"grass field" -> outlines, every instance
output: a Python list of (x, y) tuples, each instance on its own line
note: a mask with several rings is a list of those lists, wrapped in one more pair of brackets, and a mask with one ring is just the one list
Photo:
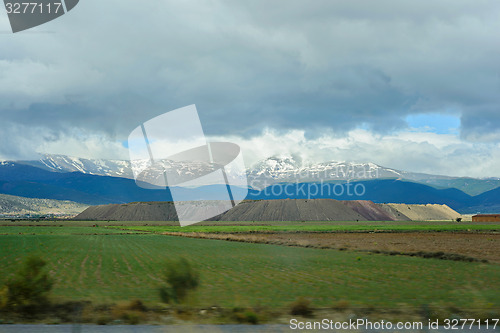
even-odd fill
[[(259, 305), (276, 308), (286, 307), (299, 296), (309, 297), (314, 307), (330, 307), (340, 300), (345, 300), (352, 306), (371, 306), (377, 308), (398, 308), (404, 305), (419, 307), (424, 304), (440, 306), (452, 306), (465, 309), (478, 308), (485, 309), (500, 308), (500, 265), (451, 261), (400, 256), (388, 256), (336, 250), (292, 247), (176, 237), (156, 234), (121, 234), (123, 230), (101, 227), (12, 227), (0, 227), (0, 283), (7, 279), (28, 254), (37, 254), (49, 262), (49, 269), (56, 281), (52, 294), (56, 299), (87, 300), (97, 303), (114, 302), (138, 298), (148, 303), (159, 303), (157, 289), (161, 283), (159, 279), (163, 262), (170, 258), (186, 257), (200, 270), (201, 286), (189, 301), (192, 306), (246, 307)], [(470, 225), (457, 224), (455, 228), (471, 228)], [(130, 227), (149, 231), (149, 227)]]
[(312, 222), (290, 225), (212, 225), (208, 226), (198, 225), (193, 225), (184, 227), (176, 226), (109, 226), (108, 229), (134, 230), (160, 233), (165, 232), (194, 232), (217, 233), (236, 233), (240, 232), (244, 233), (255, 232), (371, 232), (384, 232), (454, 232), (500, 231), (500, 224), (454, 223), (450, 224), (436, 223), (421, 223), (417, 222), (407, 223), (396, 223), (386, 222), (374, 224), (356, 223), (358, 224), (340, 224), (336, 223), (326, 224), (319, 224)]

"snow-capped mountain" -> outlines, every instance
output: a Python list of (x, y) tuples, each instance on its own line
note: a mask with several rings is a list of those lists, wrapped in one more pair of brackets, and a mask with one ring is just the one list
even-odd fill
[(57, 172), (80, 172), (86, 174), (110, 176), (128, 178), (133, 178), (130, 162), (125, 160), (87, 159), (62, 155), (48, 154), (44, 154), (39, 160), (27, 161), (17, 161), (20, 163), (29, 165)]
[[(286, 157), (272, 157), (257, 163), (247, 169), (248, 185), (255, 189), (261, 189), (276, 183), (319, 182), (354, 180), (368, 180), (390, 178), (409, 180), (443, 188), (455, 187), (473, 195), (495, 188), (500, 186), (500, 179), (479, 179), (460, 177), (454, 177), (408, 172), (380, 166), (372, 163), (339, 162), (335, 161), (319, 163), (309, 163), (292, 156)], [(29, 161), (20, 161), (15, 163), (25, 164), (57, 172), (80, 172), (86, 174), (101, 175), (134, 179), (131, 162), (127, 160), (86, 159), (61, 155), (55, 155), (45, 154), (39, 160)], [(168, 168), (175, 168), (181, 177), (193, 178), (197, 175), (206, 174), (207, 166), (200, 164), (200, 169), (196, 171), (196, 166), (190, 163), (173, 163), (164, 160), (163, 167)]]
[[(268, 184), (279, 182), (344, 180), (361, 179), (411, 177), (412, 173), (405, 172), (382, 167), (372, 163), (331, 162), (312, 164), (306, 164), (294, 157), (272, 157), (257, 163), (246, 170), (250, 181), (266, 182)], [(120, 160), (87, 159), (60, 155), (51, 155), (47, 154), (42, 156), (40, 160), (30, 161), (21, 161), (17, 163), (26, 164), (57, 172), (80, 172), (86, 174), (102, 175), (129, 178), (133, 178), (132, 166), (130, 161)], [(169, 168), (175, 168), (181, 173), (198, 173), (193, 168), (193, 164), (186, 164), (163, 161), (162, 167)], [(200, 169), (206, 169), (205, 165), (199, 164)]]

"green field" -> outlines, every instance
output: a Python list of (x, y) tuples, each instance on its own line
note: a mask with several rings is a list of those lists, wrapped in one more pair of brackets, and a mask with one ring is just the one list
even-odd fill
[(201, 286), (189, 301), (192, 306), (250, 307), (259, 305), (275, 308), (283, 308), (300, 296), (310, 297), (314, 307), (330, 307), (340, 300), (348, 301), (351, 306), (365, 306), (398, 308), (404, 305), (418, 307), (424, 304), (465, 308), (500, 308), (500, 265), (461, 262), (402, 256), (391, 256), (325, 249), (304, 248), (187, 238), (154, 234), (119, 234), (122, 230), (100, 227), (0, 227), (0, 283), (4, 282), (19, 266), (24, 257), (34, 253), (48, 261), (50, 271), (56, 281), (52, 294), (57, 300), (89, 300), (98, 304), (138, 298), (150, 304), (159, 302), (158, 292), (162, 263), (169, 258), (186, 257), (200, 270)]
[(322, 224), (310, 222), (292, 225), (213, 225), (209, 226), (199, 225), (193, 225), (184, 227), (176, 226), (109, 226), (108, 229), (116, 229), (136, 231), (143, 231), (160, 233), (167, 232), (198, 232), (217, 233), (260, 232), (368, 232), (372, 231), (389, 232), (471, 232), (486, 231), (500, 231), (500, 224), (454, 223), (450, 224), (436, 223), (394, 223), (388, 222), (373, 224), (358, 223), (354, 224), (340, 224), (336, 223)]

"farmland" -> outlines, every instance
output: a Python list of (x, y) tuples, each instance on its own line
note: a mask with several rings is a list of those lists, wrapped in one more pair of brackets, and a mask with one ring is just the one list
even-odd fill
[(309, 297), (314, 307), (330, 307), (343, 300), (352, 306), (368, 306), (376, 308), (395, 308), (405, 305), (416, 308), (426, 304), (438, 306), (452, 306), (465, 309), (476, 308), (485, 309), (500, 308), (500, 290), (494, 286), (500, 285), (500, 266), (495, 264), (474, 263), (365, 253), (360, 252), (247, 243), (168, 236), (155, 233), (144, 234), (104, 227), (10, 227), (0, 227), (0, 275), (2, 280), (9, 277), (26, 255), (34, 253), (49, 261), (49, 269), (56, 281), (52, 294), (56, 300), (87, 300), (97, 303), (115, 302), (137, 298), (149, 304), (159, 303), (157, 289), (160, 285), (162, 263), (169, 258), (186, 257), (199, 269), (202, 280), (201, 286), (188, 303), (196, 307), (216, 306), (229, 307), (241, 306), (245, 307), (264, 306), (274, 308), (283, 308), (300, 296)]
[(293, 224), (290, 222), (283, 222), (278, 224), (273, 223), (269, 224), (248, 224), (194, 225), (184, 227), (174, 226), (151, 225), (133, 226), (128, 225), (124, 226), (110, 226), (112, 228), (127, 230), (146, 231), (159, 233), (168, 232), (185, 232), (220, 233), (283, 232), (432, 232), (457, 232), (464, 231), (468, 232), (477, 231), (500, 231), (500, 224), (496, 223), (467, 223), (467, 224), (435, 222), (431, 223), (421, 222), (396, 222), (360, 223), (327, 223), (327, 224), (311, 222), (296, 222)]

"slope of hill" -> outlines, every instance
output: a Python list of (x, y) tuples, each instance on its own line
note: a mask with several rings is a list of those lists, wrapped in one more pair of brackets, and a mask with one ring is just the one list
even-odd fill
[(209, 220), (236, 221), (346, 221), (367, 220), (364, 216), (344, 205), (340, 201), (329, 199), (295, 200), (286, 199), (286, 200), (250, 201), (243, 202), (232, 209), (221, 215)]
[(422, 205), (395, 204), (394, 204), (381, 204), (392, 208), (396, 211), (412, 220), (416, 221), (423, 220), (429, 221), (434, 220), (454, 220), (461, 217), (461, 215), (449, 207), (445, 205), (430, 204)]
[(135, 203), (123, 204), (113, 204), (87, 207), (87, 209), (75, 217), (75, 219), (84, 220), (106, 220), (129, 221), (173, 221), (177, 220), (177, 216), (175, 208), (172, 202), (133, 202)]
[(89, 206), (71, 201), (65, 201), (45, 199), (36, 199), (0, 194), (0, 214), (5, 215), (24, 215), (28, 214), (45, 215), (49, 214), (60, 215), (77, 215), (86, 209)]
[(365, 200), (354, 200), (350, 201), (342, 201), (343, 204), (349, 207), (364, 217), (365, 219), (373, 221), (389, 221), (400, 220), (397, 215), (385, 210), (381, 208), (380, 204), (375, 204), (374, 202)]
[(474, 197), (471, 203), (464, 211), (471, 214), (478, 213), (500, 213), (500, 187), (495, 189), (491, 190)]

